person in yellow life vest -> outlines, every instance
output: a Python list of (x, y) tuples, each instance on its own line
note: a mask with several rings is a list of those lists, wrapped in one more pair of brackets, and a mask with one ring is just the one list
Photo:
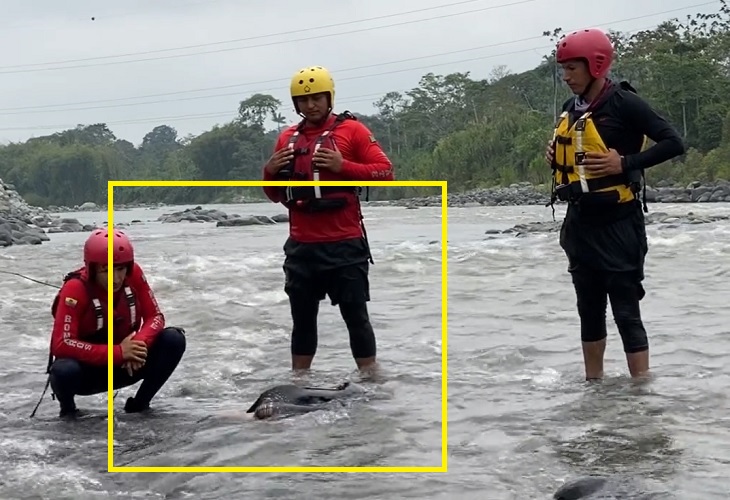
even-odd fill
[[(641, 377), (649, 373), (649, 352), (647, 334), (641, 318), (640, 303), (646, 292), (643, 286), (645, 258), (648, 250), (644, 216), (639, 195), (645, 170), (685, 153), (684, 141), (674, 128), (651, 108), (627, 82), (615, 82), (607, 77), (614, 57), (614, 49), (610, 38), (600, 29), (584, 29), (568, 34), (557, 43), (556, 60), (563, 70), (563, 79), (574, 95), (564, 103), (553, 137), (548, 143), (546, 158), (553, 171), (553, 202), (560, 200), (567, 203), (567, 209), (560, 233), (560, 244), (566, 255), (577, 298), (586, 380), (602, 379), (607, 334), (606, 325), (606, 310), (609, 299), (632, 377)], [(645, 148), (647, 138), (656, 144)]]

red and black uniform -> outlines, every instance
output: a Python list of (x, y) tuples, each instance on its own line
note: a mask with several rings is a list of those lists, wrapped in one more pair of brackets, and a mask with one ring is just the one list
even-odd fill
[[(355, 119), (347, 119), (344, 113), (337, 122), (338, 116), (333, 114), (320, 126), (298, 124), (280, 133), (274, 150), (282, 149), (294, 138), (293, 148), (295, 152), (292, 180), (351, 181), (363, 180), (370, 181), (393, 180), (394, 176), (391, 162), (367, 127)], [(294, 199), (290, 206), (290, 237), (298, 242), (307, 243), (333, 242), (363, 237), (358, 192), (356, 188), (333, 188), (324, 186), (320, 188), (323, 200), (343, 200), (344, 206), (325, 211), (303, 209), (308, 205), (313, 205), (314, 187), (283, 188), (276, 186), (266, 186), (263, 192), (274, 202), (288, 203), (288, 193), (302, 196), (298, 204)], [(321, 147), (340, 151), (343, 157), (342, 170), (336, 174), (324, 168), (318, 170), (319, 178), (315, 179), (312, 160), (318, 142)], [(282, 180), (281, 176), (273, 176), (264, 170), (264, 180)]]
[[(89, 278), (83, 268), (71, 274), (71, 279), (66, 280), (57, 297), (51, 345), (51, 354), (57, 358), (70, 358), (89, 365), (106, 366), (108, 362), (107, 331), (109, 325), (107, 317), (107, 292)], [(134, 338), (145, 342), (149, 350), (156, 337), (165, 327), (165, 319), (139, 265), (135, 263), (127, 277), (121, 290), (115, 292), (114, 323), (114, 347), (113, 360), (115, 367), (124, 364), (120, 342), (132, 332), (137, 332)]]
[[(165, 327), (165, 319), (141, 268), (135, 262), (133, 245), (125, 233), (117, 229), (97, 228), (88, 236), (83, 249), (84, 267), (68, 274), (51, 307), (54, 319), (48, 365), (48, 381), (61, 408), (60, 417), (72, 417), (78, 414), (74, 396), (97, 394), (107, 391), (108, 361), (108, 327), (113, 328), (113, 385), (115, 389), (129, 386), (143, 380), (135, 396), (127, 399), (124, 407), (126, 412), (146, 411), (151, 400), (166, 382), (176, 368), (186, 349), (185, 331), (181, 328)], [(98, 282), (96, 273), (108, 260), (110, 256), (113, 264), (108, 273), (124, 266), (126, 273), (121, 289), (113, 294), (113, 316), (111, 325), (107, 317), (107, 291)], [(138, 352), (134, 363), (125, 364), (121, 343), (133, 332), (133, 342), (143, 342), (147, 351)], [(110, 246), (110, 235), (114, 242)]]
[[(375, 340), (369, 320), (366, 303), (370, 300), (368, 275), (371, 256), (363, 223), (358, 187), (296, 187), (269, 186), (263, 189), (270, 201), (283, 203), (289, 210), (290, 235), (284, 246), (286, 258), (283, 266), (286, 277), (285, 290), (290, 299), (293, 321), (292, 354), (313, 356), (317, 346), (317, 319), (319, 302), (329, 295), (332, 305), (339, 305), (349, 331), (352, 351), (356, 358), (367, 358), (375, 355)], [(264, 169), (263, 180), (328, 181), (385, 181), (394, 179), (393, 165), (369, 129), (347, 111), (338, 115), (332, 114), (320, 125), (313, 125), (305, 121), (282, 132), (275, 145), (275, 152), (288, 145), (294, 152), (294, 161), (273, 177)], [(313, 167), (312, 158), (319, 146), (339, 151), (343, 158), (341, 172), (334, 173), (328, 169)]]

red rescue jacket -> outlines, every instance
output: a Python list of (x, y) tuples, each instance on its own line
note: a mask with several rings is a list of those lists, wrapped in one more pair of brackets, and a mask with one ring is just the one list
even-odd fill
[[(108, 365), (107, 332), (108, 327), (107, 314), (107, 292), (96, 283), (89, 280), (83, 268), (68, 274), (64, 283), (54, 300), (52, 311), (54, 318), (51, 343), (51, 356), (58, 358), (70, 358), (93, 365)], [(113, 364), (119, 365), (123, 364), (121, 341), (133, 332), (137, 332), (134, 338), (145, 342), (149, 348), (155, 338), (165, 327), (165, 319), (140, 266), (135, 263), (131, 272), (127, 275), (122, 289), (115, 293), (114, 324), (114, 343)]]
[[(276, 151), (286, 146), (295, 133), (299, 132), (293, 145), (295, 151), (294, 180), (315, 180), (313, 176), (312, 159), (318, 140), (323, 148), (339, 150), (343, 157), (342, 170), (336, 174), (325, 168), (319, 169), (319, 181), (394, 180), (393, 165), (368, 128), (345, 111), (336, 123), (337, 115), (333, 114), (319, 127), (301, 123), (284, 130), (279, 136), (274, 149)], [(362, 218), (357, 187), (344, 192), (328, 192), (333, 188), (321, 187), (322, 198), (327, 199), (343, 198), (347, 201), (343, 207), (324, 211), (309, 211), (290, 206), (289, 213), (290, 236), (293, 240), (304, 243), (331, 242), (363, 237)], [(286, 203), (287, 188), (268, 186), (263, 188), (267, 197), (274, 202)], [(264, 169), (263, 180), (283, 180), (279, 177), (272, 176)], [(291, 188), (312, 191), (311, 187)], [(335, 188), (341, 191), (346, 188)]]

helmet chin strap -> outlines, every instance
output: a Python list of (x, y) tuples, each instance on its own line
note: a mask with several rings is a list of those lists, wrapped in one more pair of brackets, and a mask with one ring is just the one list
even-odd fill
[(579, 96), (581, 100), (585, 101), (586, 99), (586, 95), (590, 92), (597, 81), (597, 79), (591, 75), (591, 79), (590, 83), (586, 86), (585, 90)]

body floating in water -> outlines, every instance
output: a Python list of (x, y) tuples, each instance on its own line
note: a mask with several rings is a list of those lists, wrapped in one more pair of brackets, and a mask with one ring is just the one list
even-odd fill
[(346, 382), (334, 388), (302, 387), (293, 384), (281, 385), (265, 390), (245, 413), (252, 414), (254, 419), (259, 420), (297, 415), (311, 412), (326, 408), (327, 403), (336, 400), (345, 399), (364, 392), (363, 388), (350, 382)]

